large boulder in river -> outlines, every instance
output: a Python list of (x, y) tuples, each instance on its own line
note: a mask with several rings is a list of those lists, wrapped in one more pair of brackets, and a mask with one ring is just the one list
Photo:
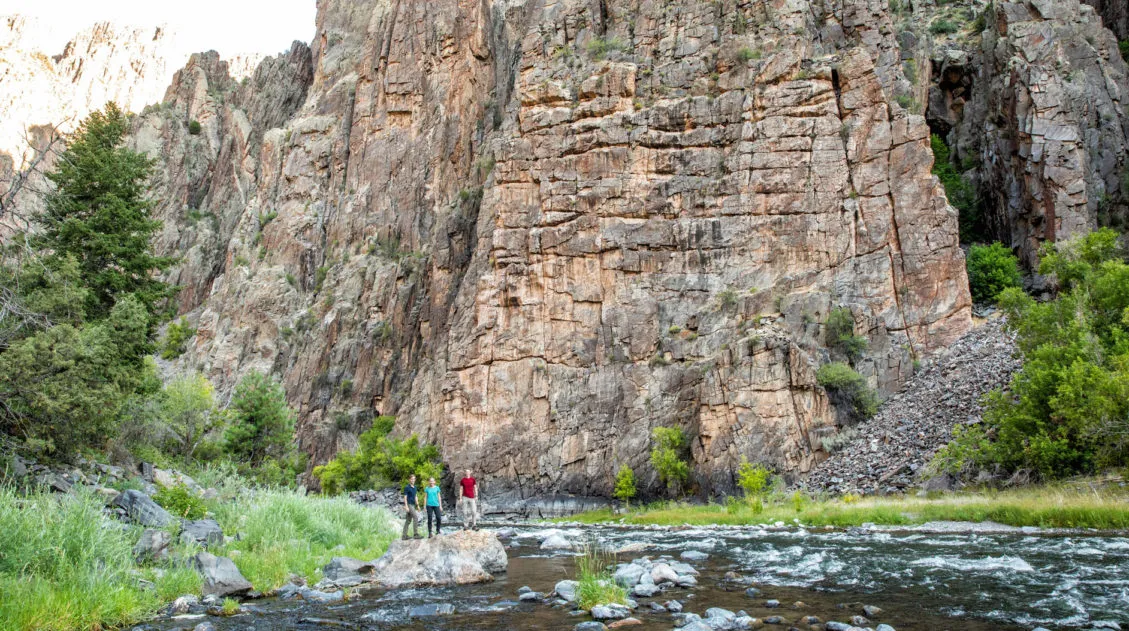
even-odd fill
[(252, 590), (252, 584), (244, 578), (232, 560), (226, 557), (218, 557), (206, 552), (199, 552), (193, 559), (195, 567), (204, 579), (203, 591), (204, 595), (213, 595), (221, 597), (232, 595), (242, 595)]
[(452, 534), (418, 540), (398, 540), (391, 543), (386, 553), (372, 564), (376, 584), (391, 588), (408, 586), (457, 585), (492, 581), (494, 573), (506, 572), (508, 562), (504, 546), (493, 533), (486, 531), (459, 531)]
[(113, 499), (112, 506), (123, 508), (130, 520), (140, 525), (155, 528), (162, 528), (172, 523), (174, 518), (147, 495), (134, 489), (128, 489)]
[(329, 563), (324, 566), (322, 571), (325, 581), (343, 587), (357, 585), (371, 580), (373, 568), (373, 563), (346, 557), (334, 557)]

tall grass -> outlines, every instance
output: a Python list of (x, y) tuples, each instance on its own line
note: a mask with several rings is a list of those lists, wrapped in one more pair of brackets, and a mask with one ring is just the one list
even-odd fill
[[(41, 493), (22, 495), (10, 488), (0, 486), (0, 629), (58, 631), (101, 629), (129, 624), (152, 614), (159, 607), (162, 597), (190, 584), (183, 572), (170, 572), (161, 577), (152, 575), (155, 590), (145, 590), (133, 574), (132, 544), (138, 532), (106, 521), (101, 514), (101, 502), (87, 493), (78, 492), (59, 496)], [(197, 577), (194, 590), (200, 589)]]
[(347, 499), (304, 496), (291, 491), (267, 490), (242, 495), (234, 501), (218, 505), (215, 516), (226, 533), (240, 533), (240, 538), (216, 553), (230, 556), (244, 575), (257, 589), (265, 591), (279, 587), (288, 581), (291, 574), (298, 574), (313, 582), (321, 579), (321, 567), (336, 555), (368, 560), (379, 558), (396, 535), (392, 517), (387, 510), (360, 506)]
[(575, 562), (578, 582), (577, 595), (578, 604), (582, 609), (589, 610), (595, 606), (615, 603), (626, 604), (626, 590), (614, 582), (610, 567), (614, 566), (616, 560), (614, 555), (601, 549), (593, 542), (589, 542), (582, 549)]
[(942, 495), (938, 497), (900, 497), (816, 499), (796, 503), (791, 496), (769, 503), (759, 511), (748, 505), (693, 505), (672, 503), (653, 505), (625, 516), (614, 514), (609, 510), (592, 511), (567, 518), (588, 523), (623, 521), (630, 524), (689, 525), (719, 524), (732, 525), (771, 524), (780, 521), (793, 524), (795, 519), (804, 525), (844, 527), (872, 523), (882, 525), (915, 525), (933, 521), (996, 522), (1013, 526), (1032, 526), (1052, 528), (1089, 528), (1111, 530), (1129, 530), (1129, 492), (1110, 488), (1100, 489), (1075, 484), (1002, 491), (987, 491)]

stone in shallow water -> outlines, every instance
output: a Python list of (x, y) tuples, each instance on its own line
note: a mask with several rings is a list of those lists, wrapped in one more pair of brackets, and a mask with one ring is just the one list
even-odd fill
[(613, 576), (614, 582), (626, 588), (630, 588), (638, 584), (645, 571), (640, 565), (633, 564), (626, 564), (616, 570)]
[[(876, 626), (876, 631), (896, 631), (892, 626), (885, 624), (880, 624)], [(1044, 629), (1043, 631), (1048, 631)], [(1034, 630), (1038, 631), (1038, 629)]]
[(430, 603), (412, 607), (409, 611), (409, 617), (415, 618), (418, 617), (429, 617), (453, 614), (455, 610), (452, 604), (446, 603)]
[(542, 541), (540, 548), (546, 550), (571, 550), (573, 547), (572, 543), (561, 535), (557, 534), (553, 534)]
[(597, 620), (609, 620), (622, 619), (628, 617), (630, 613), (629, 609), (621, 605), (613, 604), (608, 605), (598, 605), (591, 608), (590, 615)]
[(702, 561), (708, 559), (709, 555), (707, 553), (695, 550), (689, 550), (681, 553), (680, 558), (687, 561)]
[(869, 605), (864, 605), (863, 608), (864, 615), (870, 618), (876, 618), (884, 611), (880, 608), (875, 606)]
[(851, 617), (850, 621), (852, 625), (863, 627), (869, 626), (870, 620), (863, 616), (856, 615)]
[(732, 620), (737, 616), (734, 612), (718, 607), (714, 607), (706, 610), (705, 615), (706, 618), (716, 618), (726, 620)]
[[(200, 552), (192, 558), (197, 571), (203, 576), (204, 582), (202, 590), (205, 594), (219, 597), (231, 595), (244, 594), (252, 590), (252, 584), (244, 578), (232, 560), (226, 557), (218, 557), (206, 552)], [(208, 604), (206, 599), (204, 604)]]
[(493, 573), (505, 572), (508, 564), (505, 548), (493, 533), (486, 531), (459, 531), (452, 534), (421, 540), (397, 540), (392, 542), (383, 556), (373, 563), (372, 573), (378, 586), (389, 588), (412, 586), (457, 585), (493, 581)]
[(682, 611), (683, 607), (679, 601), (675, 600), (671, 600), (662, 604), (665, 608), (673, 613), (678, 613)]
[(537, 601), (542, 599), (542, 594), (538, 592), (532, 591), (520, 593), (519, 600), (525, 602)]
[(632, 617), (628, 617), (608, 624), (607, 627), (610, 629), (614, 629), (638, 625), (642, 625), (642, 621)]
[(632, 589), (632, 593), (636, 596), (641, 597), (652, 597), (660, 591), (659, 587), (653, 584), (645, 584), (639, 583)]
[(574, 626), (574, 631), (606, 631), (607, 627), (603, 623), (592, 621), (585, 621)]
[(562, 580), (557, 583), (554, 588), (554, 592), (561, 598), (569, 602), (572, 602), (576, 600), (576, 594), (579, 584), (577, 581), (569, 580)]

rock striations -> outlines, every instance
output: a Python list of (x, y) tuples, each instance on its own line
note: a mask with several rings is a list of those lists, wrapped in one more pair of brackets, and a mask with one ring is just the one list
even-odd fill
[[(473, 466), (498, 506), (542, 496), (608, 495), (618, 466), (632, 465), (645, 492), (660, 488), (647, 462), (652, 428), (677, 425), (686, 432), (696, 485), (706, 493), (733, 487), (732, 472), (744, 456), (796, 478), (827, 457), (823, 444), (840, 430), (839, 416), (815, 377), (819, 365), (841, 357), (828, 348), (824, 323), (832, 309), (847, 309), (869, 348), (854, 367), (883, 394), (895, 392), (912, 376), (914, 364), (949, 346), (971, 328), (970, 303), (955, 214), (931, 170), (930, 125), (956, 135), (956, 154), (984, 159), (978, 175), (1000, 197), (998, 227), (1025, 251), (1094, 223), (1126, 198), (1120, 184), (1125, 138), (1125, 70), (1112, 37), (1077, 0), (999, 3), (981, 32), (961, 41), (930, 35), (934, 6), (895, 13), (886, 0), (481, 0), (322, 0), (315, 41), (264, 61), (242, 82), (216, 54), (197, 55), (177, 74), (162, 103), (136, 118), (132, 143), (157, 160), (161, 249), (184, 257), (172, 280), (184, 286), (181, 308), (198, 332), (180, 365), (202, 370), (225, 392), (253, 367), (279, 374), (300, 414), (299, 441), (316, 465), (351, 447), (376, 413), (397, 415), (397, 431), (438, 444), (451, 471)], [(1076, 76), (1055, 71), (1057, 61), (1077, 71)]]

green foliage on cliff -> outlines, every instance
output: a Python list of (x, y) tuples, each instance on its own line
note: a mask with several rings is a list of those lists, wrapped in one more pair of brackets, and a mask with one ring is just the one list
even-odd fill
[(376, 489), (403, 484), (412, 473), (416, 474), (419, 479), (424, 481), (430, 477), (441, 478), (442, 470), (438, 449), (432, 445), (421, 443), (415, 435), (402, 439), (396, 439), (390, 435), (394, 425), (394, 417), (382, 416), (375, 419), (372, 427), (360, 436), (358, 449), (354, 452), (342, 452), (327, 464), (315, 467), (312, 474), (320, 481), (323, 492), (331, 495), (353, 490)]
[[(934, 156), (933, 174), (937, 176), (944, 188), (950, 204), (958, 210), (960, 239), (963, 244), (984, 240), (988, 231), (981, 207), (979, 196), (974, 185), (965, 179), (952, 161), (950, 148), (939, 135), (933, 134), (931, 138), (931, 145)], [(971, 165), (964, 165), (964, 170), (968, 170)]]
[(994, 301), (999, 294), (1006, 289), (1021, 286), (1021, 277), (1018, 259), (1011, 250), (997, 241), (989, 245), (974, 245), (970, 247), (967, 259), (967, 269), (971, 294), (975, 302), (982, 303)]
[(840, 362), (831, 362), (820, 367), (817, 372), (817, 381), (827, 392), (831, 400), (837, 407), (846, 408), (849, 421), (859, 422), (876, 414), (880, 402), (877, 395), (867, 384), (865, 379), (848, 365)]
[(196, 334), (196, 329), (192, 328), (185, 318), (182, 318), (177, 322), (170, 323), (167, 328), (165, 338), (161, 352), (161, 357), (167, 360), (171, 360), (176, 358), (183, 354), (187, 349), (187, 343), (190, 338)]
[(933, 464), (934, 469), (962, 473), (985, 470), (1001, 473), (1030, 471), (1045, 479), (1092, 472), (1107, 466), (1124, 466), (1129, 460), (1129, 262), (1115, 232), (1105, 228), (1077, 240), (1057, 245), (1048, 244), (1041, 253), (1040, 274), (1054, 275), (1061, 289), (1057, 299), (1040, 304), (1015, 287), (1001, 292), (998, 301), (1006, 313), (1024, 361), (1022, 369), (1014, 375), (1007, 391), (987, 395), (984, 422), (958, 433), (952, 443), (938, 454)]
[(853, 362), (859, 358), (868, 346), (868, 338), (854, 334), (854, 318), (850, 310), (846, 308), (839, 307), (831, 311), (825, 324), (826, 328), (826, 337), (825, 341), (828, 346), (840, 352)]
[(657, 427), (652, 430), (652, 440), (654, 445), (651, 452), (651, 462), (660, 479), (672, 493), (677, 493), (688, 480), (690, 471), (688, 463), (681, 456), (685, 443), (685, 438), (681, 429), (676, 427)]

